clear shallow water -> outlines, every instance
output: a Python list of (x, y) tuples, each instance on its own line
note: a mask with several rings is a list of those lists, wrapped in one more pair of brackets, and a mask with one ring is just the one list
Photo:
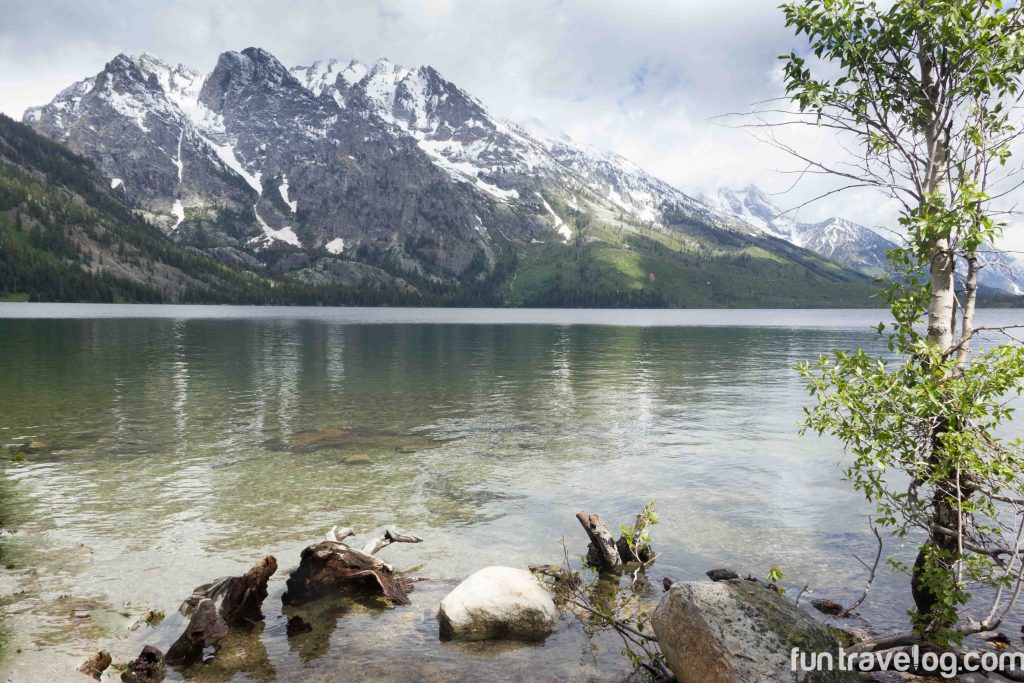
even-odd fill
[[(9, 680), (63, 680), (89, 651), (104, 646), (126, 660), (154, 636), (126, 628), (151, 607), (171, 613), (196, 585), (243, 571), (268, 552), (279, 559), (261, 633), (233, 637), (215, 661), (186, 673), (197, 680), (619, 680), (627, 668), (614, 638), (589, 639), (568, 617), (544, 646), (446, 644), (437, 641), (436, 604), (461, 579), (486, 564), (525, 565), (560, 561), (562, 536), (574, 558), (585, 551), (585, 536), (573, 517), (578, 509), (595, 511), (614, 524), (628, 521), (646, 500), (655, 500), (662, 520), (653, 533), (659, 557), (649, 577), (697, 578), (712, 567), (729, 566), (762, 576), (772, 564), (783, 568), (797, 590), (807, 582), (818, 596), (845, 601), (858, 595), (865, 573), (849, 556), (873, 553), (865, 506), (840, 480), (841, 449), (832, 441), (796, 436), (805, 395), (792, 366), (830, 349), (871, 344), (879, 311), (530, 311), (104, 306), (0, 304), (0, 444), (8, 447), (38, 438), (56, 449), (3, 465), (1, 522), (17, 532), (1, 537), (0, 603), (7, 642), (0, 670)], [(421, 578), (409, 608), (383, 609), (371, 601), (328, 601), (306, 610), (314, 633), (288, 638), (279, 596), (301, 549), (335, 524), (355, 526), (365, 539), (389, 524), (424, 537), (424, 544), (392, 546), (381, 554)], [(906, 577), (884, 573), (864, 611), (879, 628), (902, 621)], [(332, 427), (350, 431), (340, 446), (309, 450), (295, 447), (304, 431)], [(996, 311), (985, 322), (1022, 321), (1020, 311)]]

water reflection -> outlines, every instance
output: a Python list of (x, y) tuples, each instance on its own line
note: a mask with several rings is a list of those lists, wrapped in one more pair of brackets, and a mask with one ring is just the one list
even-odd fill
[[(840, 599), (863, 578), (849, 554), (872, 552), (862, 504), (839, 480), (837, 445), (795, 435), (805, 397), (792, 367), (826, 349), (870, 343), (870, 333), (833, 328), (564, 327), (540, 325), (353, 324), (312, 320), (111, 319), (107, 320), (0, 320), (0, 443), (46, 440), (56, 449), (6, 466), (4, 521), (20, 531), (0, 544), (5, 562), (3, 609), (22, 653), (7, 652), (5, 672), (62, 675), (82, 651), (107, 643), (127, 659), (139, 645), (123, 629), (146, 608), (173, 609), (194, 587), (221, 575), (241, 573), (263, 554), (276, 554), (283, 567), (272, 584), (266, 631), (242, 637), (225, 656), (191, 674), (204, 680), (302, 680), (314, 675), (337, 681), (353, 669), (398, 680), (472, 680), (519, 670), (524, 679), (581, 680), (624, 668), (612, 641), (595, 653), (583, 632), (567, 621), (543, 648), (465, 648), (437, 643), (434, 612), (441, 597), (459, 579), (483, 565), (558, 562), (562, 535), (576, 554), (585, 546), (572, 515), (579, 509), (597, 510), (608, 520), (628, 521), (645, 500), (656, 500), (663, 521), (654, 533), (660, 553), (654, 576), (695, 577), (712, 566), (731, 565), (759, 573), (773, 564)], [(340, 522), (369, 534), (391, 524), (425, 537), (426, 543), (385, 550), (389, 561), (432, 579), (413, 594), (413, 607), (393, 610), (335, 601), (304, 617), (313, 630), (289, 636), (279, 602), (284, 577), (305, 544)], [(880, 578), (868, 614), (880, 624), (902, 617), (902, 576)], [(69, 619), (48, 606), (64, 594), (94, 603), (89, 629), (69, 632)], [(402, 655), (401, 668), (381, 667), (382, 647)], [(309, 434), (335, 435), (309, 447)]]

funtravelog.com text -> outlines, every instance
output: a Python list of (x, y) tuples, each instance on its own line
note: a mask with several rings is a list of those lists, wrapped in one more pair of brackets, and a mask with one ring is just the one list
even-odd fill
[(1011, 670), (1024, 670), (1024, 652), (966, 652), (959, 654), (951, 652), (920, 651), (918, 644), (906, 649), (897, 651), (871, 652), (846, 652), (841, 646), (837, 652), (806, 652), (798, 648), (791, 649), (791, 669), (795, 672), (847, 671), (852, 672), (887, 671), (938, 674), (946, 678), (953, 678), (959, 673), (987, 673)]

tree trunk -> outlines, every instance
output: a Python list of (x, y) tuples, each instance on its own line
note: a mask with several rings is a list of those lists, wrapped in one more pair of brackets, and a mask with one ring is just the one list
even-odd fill
[(954, 280), (954, 260), (948, 237), (938, 237), (933, 240), (931, 250), (929, 254), (930, 266), (931, 302), (928, 311), (928, 342), (943, 352), (948, 354), (953, 344), (953, 336), (952, 325), (955, 301)]
[[(922, 102), (931, 107), (932, 116), (925, 132), (926, 142), (925, 196), (921, 197), (920, 217), (924, 219), (946, 209), (944, 188), (949, 176), (948, 142), (942, 124), (944, 110), (943, 95), (936, 76), (935, 47), (929, 36), (918, 35), (920, 42), (919, 65), (921, 70)], [(928, 254), (930, 292), (927, 335), (928, 344), (945, 356), (953, 351), (953, 324), (955, 312), (955, 261), (948, 225), (927, 226), (929, 230), (938, 230), (931, 236)], [(914, 565), (911, 585), (916, 607), (926, 627), (939, 626), (933, 618), (937, 597), (933, 587), (925, 579), (925, 568), (930, 554), (937, 554), (934, 560), (944, 572), (949, 583), (954, 581), (954, 565), (959, 541), (931, 530), (927, 543), (920, 549)], [(961, 529), (960, 513), (950, 501), (951, 494), (955, 494), (959, 482), (948, 480), (934, 482), (935, 488), (931, 502), (931, 523), (951, 529)], [(933, 471), (940, 466), (944, 457), (942, 441), (948, 420), (940, 413), (934, 417), (931, 433), (931, 452), (928, 465)]]
[(978, 257), (972, 253), (967, 258), (968, 270), (965, 285), (965, 300), (962, 313), (961, 334), (956, 353), (957, 365), (957, 373), (962, 374), (965, 370), (970, 348), (972, 336), (974, 332), (974, 321), (978, 284)]

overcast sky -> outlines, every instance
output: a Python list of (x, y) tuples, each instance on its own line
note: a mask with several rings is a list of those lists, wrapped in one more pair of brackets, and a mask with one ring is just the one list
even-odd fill
[[(97, 72), (117, 53), (149, 52), (171, 63), (181, 62), (208, 72), (221, 51), (265, 47), (289, 67), (331, 57), (369, 62), (383, 56), (405, 66), (432, 65), (453, 82), (480, 98), (495, 114), (518, 121), (534, 118), (583, 141), (622, 154), (664, 179), (689, 191), (755, 183), (772, 194), (792, 187), (794, 177), (777, 172), (795, 168), (793, 163), (737, 128), (722, 125), (719, 115), (748, 109), (752, 103), (782, 94), (777, 55), (804, 47), (785, 26), (777, 0), (315, 0), (150, 0), (0, 0), (0, 110), (19, 119), (26, 106), (44, 103), (67, 84)], [(840, 214), (873, 227), (892, 223), (893, 207), (869, 194), (834, 196), (802, 209), (796, 217), (805, 221)], [(822, 187), (805, 182), (775, 200), (786, 209), (817, 193)], [(806, 152), (828, 154), (829, 138), (807, 134), (801, 141)]]

